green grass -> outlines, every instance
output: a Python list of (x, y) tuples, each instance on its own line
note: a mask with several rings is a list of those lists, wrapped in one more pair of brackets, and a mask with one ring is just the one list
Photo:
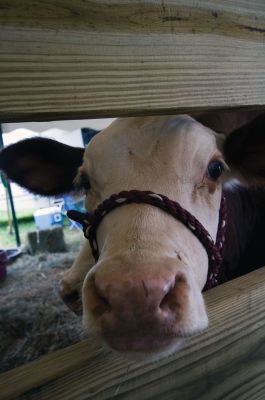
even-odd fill
[[(18, 212), (17, 215), (21, 244), (24, 245), (26, 244), (27, 233), (31, 231), (35, 231), (36, 228), (33, 216), (31, 212), (27, 211), (28, 212)], [(15, 248), (16, 244), (14, 229), (12, 234), (9, 233), (9, 228), (7, 222), (7, 216), (3, 213), (0, 217), (0, 249)], [(64, 234), (66, 243), (72, 247), (78, 246), (82, 240), (83, 234), (81, 231), (75, 229), (70, 231), (69, 226), (69, 220), (65, 216), (63, 220), (64, 230)]]
[[(16, 247), (16, 238), (15, 240), (14, 228), (12, 234), (9, 233), (9, 229), (7, 225), (7, 224), (3, 225), (0, 225), (0, 248), (11, 248)], [(19, 222), (19, 232), (22, 245), (23, 243), (25, 245), (27, 232), (31, 231), (36, 229), (34, 221), (30, 221), (26, 222)]]
[[(14, 229), (12, 229), (12, 234), (10, 233), (10, 229), (8, 225), (8, 217), (6, 212), (2, 212), (0, 216), (0, 248), (11, 248), (16, 247), (16, 241), (15, 236)], [(19, 228), (19, 232), (22, 244), (25, 244), (27, 232), (35, 230), (35, 225), (33, 216), (33, 212), (31, 209), (26, 211), (18, 211), (16, 214), (18, 222)]]
[[(20, 211), (16, 212), (17, 220), (18, 218), (19, 222), (29, 222), (34, 220), (33, 217), (33, 210), (29, 210), (25, 211)], [(1, 212), (0, 217), (0, 228), (3, 227), (7, 226), (8, 220), (8, 216), (6, 212)]]

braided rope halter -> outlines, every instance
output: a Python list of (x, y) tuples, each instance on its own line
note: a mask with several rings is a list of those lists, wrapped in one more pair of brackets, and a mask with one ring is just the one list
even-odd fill
[(209, 264), (207, 280), (204, 291), (218, 285), (220, 276), (220, 272), (222, 260), (222, 251), (225, 238), (226, 216), (227, 215), (225, 197), (222, 196), (219, 213), (219, 220), (216, 239), (215, 243), (208, 232), (198, 220), (177, 202), (169, 199), (167, 196), (149, 191), (129, 190), (131, 191), (123, 191), (118, 194), (114, 194), (105, 200), (95, 209), (93, 213), (83, 213), (73, 210), (67, 212), (68, 217), (81, 224), (83, 228), (84, 235), (89, 241), (94, 258), (97, 261), (99, 257), (99, 250), (96, 236), (97, 228), (104, 217), (113, 210), (124, 205), (134, 203), (143, 203), (151, 205), (161, 209), (182, 223), (197, 237), (204, 247), (208, 255)]

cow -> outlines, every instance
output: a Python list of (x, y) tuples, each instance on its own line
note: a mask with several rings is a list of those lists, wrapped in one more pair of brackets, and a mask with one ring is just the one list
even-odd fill
[[(195, 118), (185, 115), (119, 118), (93, 138), (86, 149), (71, 147), (46, 138), (27, 139), (5, 148), (0, 152), (0, 167), (10, 179), (34, 193), (47, 196), (83, 190), (87, 210), (92, 211), (114, 198), (116, 207), (102, 213), (95, 232), (96, 249), (90, 246), (92, 242), (85, 239), (81, 252), (62, 280), (61, 295), (73, 310), (80, 311), (79, 293), (82, 292), (83, 324), (89, 333), (98, 337), (112, 349), (126, 355), (136, 355), (153, 358), (160, 358), (179, 349), (185, 337), (208, 328), (208, 319), (202, 293), (209, 277), (210, 255), (199, 235), (195, 236), (193, 224), (187, 223), (148, 201), (164, 201), (191, 217), (200, 228), (205, 231), (214, 243), (218, 235), (221, 203), (225, 198), (226, 216), (221, 225), (226, 226), (222, 250), (223, 263), (215, 285), (264, 265), (263, 237), (265, 205), (265, 113), (254, 114), (239, 124), (231, 124), (232, 128), (229, 134), (229, 120), (225, 119), (226, 134), (220, 133), (215, 119), (199, 115)], [(148, 202), (127, 202), (123, 197), (135, 191), (142, 198), (147, 193)]]

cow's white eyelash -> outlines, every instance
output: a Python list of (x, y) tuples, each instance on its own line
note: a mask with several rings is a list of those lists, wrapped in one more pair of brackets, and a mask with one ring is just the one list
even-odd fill
[(88, 176), (84, 174), (78, 174), (74, 180), (74, 186), (78, 189), (83, 189), (87, 191), (90, 187), (89, 180)]

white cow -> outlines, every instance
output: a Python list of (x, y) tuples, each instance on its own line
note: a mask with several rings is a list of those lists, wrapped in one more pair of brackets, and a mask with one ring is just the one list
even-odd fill
[[(257, 177), (260, 182), (265, 178), (259, 174), (260, 160), (264, 160), (264, 151), (260, 143), (259, 119), (234, 132), (228, 138), (215, 132), (186, 115), (175, 116), (127, 118), (117, 119), (107, 128), (94, 137), (83, 154), (83, 149), (75, 149), (47, 139), (29, 139), (6, 148), (0, 154), (0, 166), (10, 178), (33, 192), (49, 195), (65, 192), (84, 185), (86, 189), (86, 208), (91, 211), (111, 195), (126, 190), (150, 191), (164, 195), (177, 202), (195, 217), (215, 240), (216, 238), (223, 183), (234, 176), (238, 178)], [(208, 256), (204, 246), (187, 226), (160, 209), (147, 204), (128, 204), (110, 212), (104, 217), (97, 230), (99, 258), (96, 262), (91, 253), (89, 242), (85, 240), (84, 246), (71, 269), (66, 273), (62, 283), (62, 296), (68, 301), (78, 304), (76, 293), (82, 290), (83, 318), (85, 328), (88, 332), (100, 335), (111, 348), (121, 352), (143, 354), (160, 357), (179, 348), (183, 338), (207, 328), (208, 320), (202, 293), (207, 279), (208, 267)], [(246, 169), (250, 164), (247, 157), (254, 157), (248, 152), (250, 139), (255, 153), (257, 167)]]

